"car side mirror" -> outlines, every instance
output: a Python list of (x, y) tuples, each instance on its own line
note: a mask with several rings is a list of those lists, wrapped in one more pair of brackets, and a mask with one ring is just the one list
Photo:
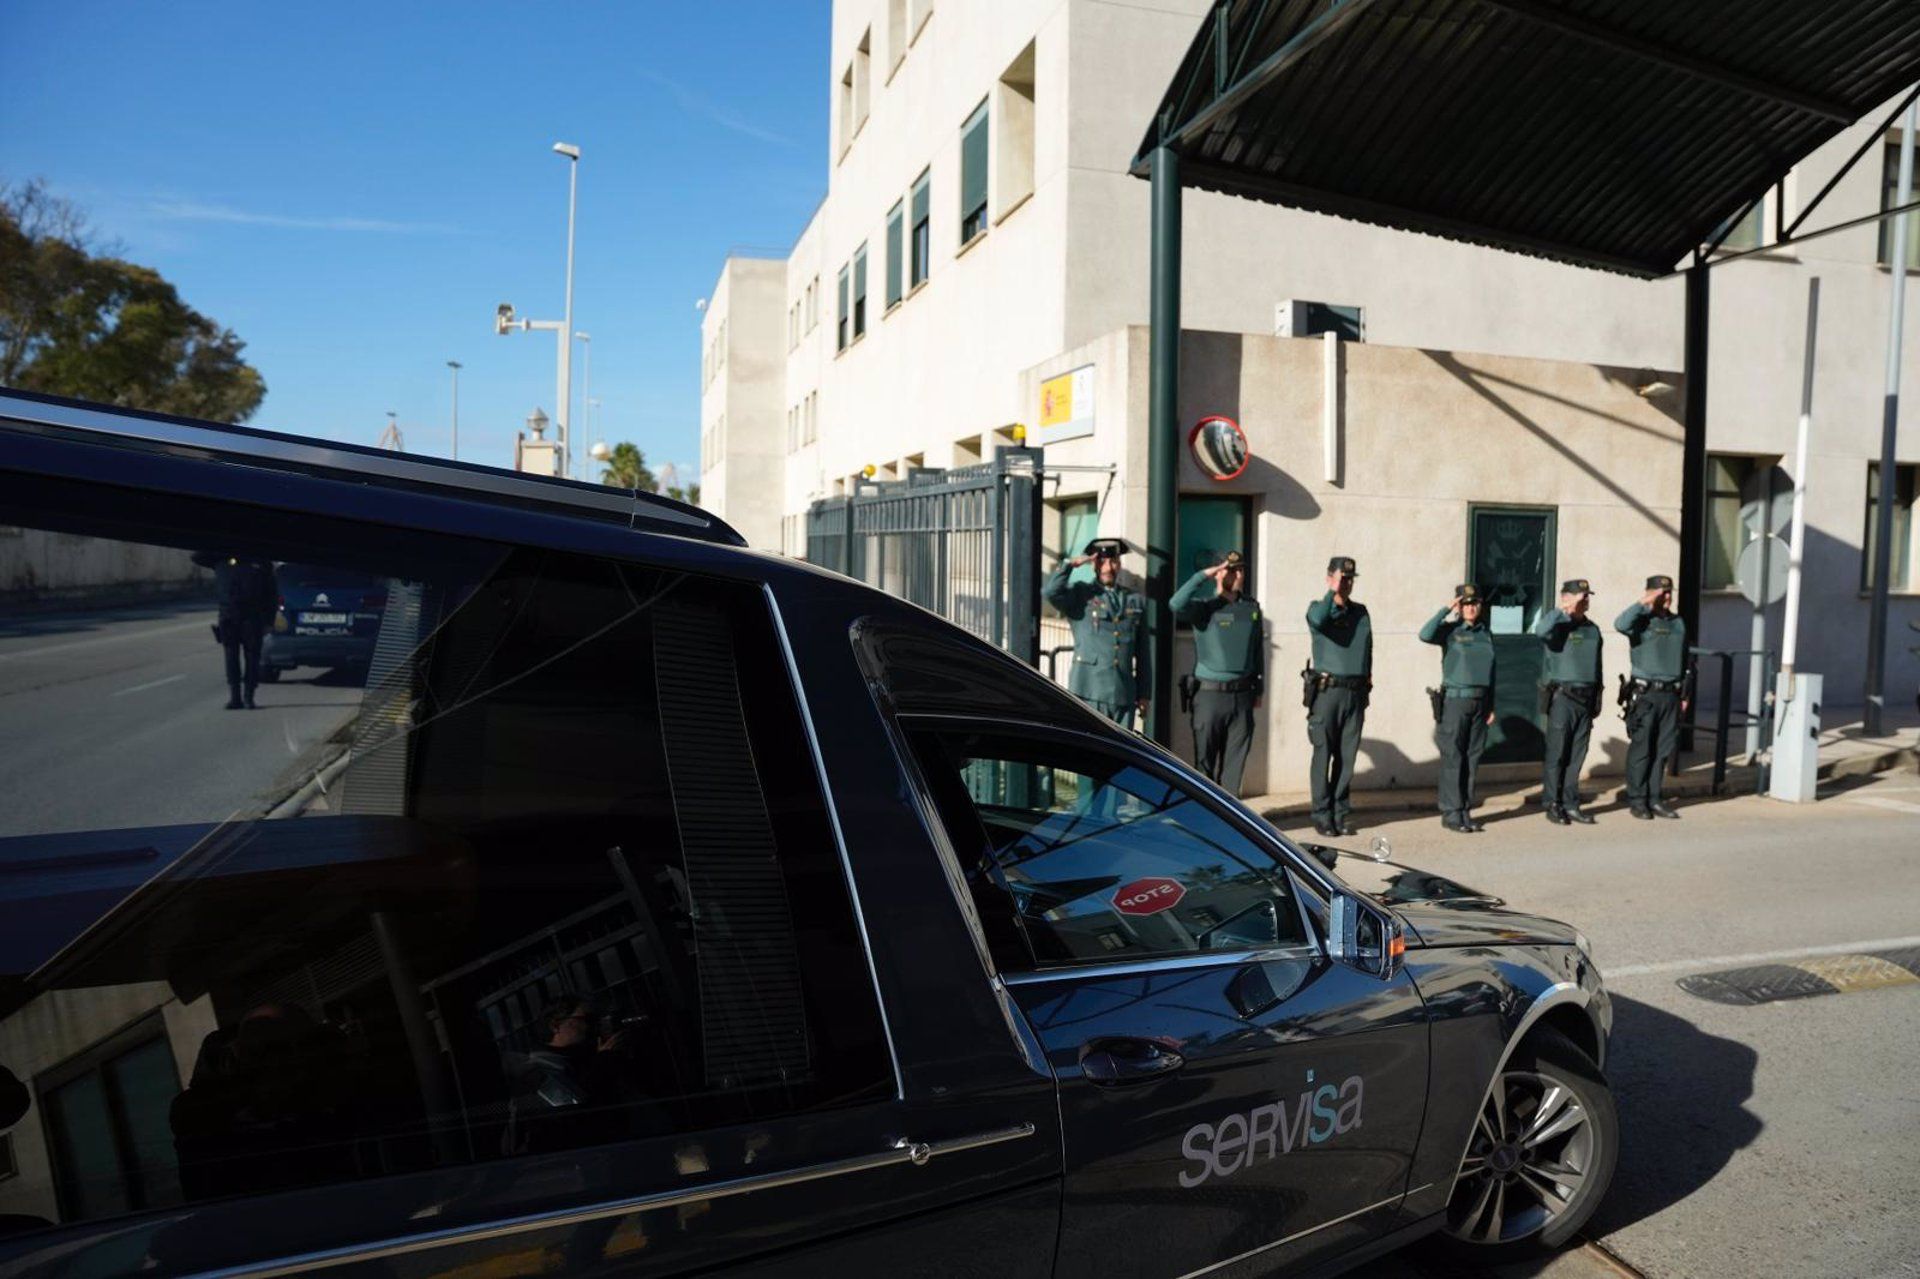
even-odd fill
[(1334, 961), (1384, 980), (1397, 974), (1405, 950), (1404, 928), (1397, 919), (1345, 892), (1336, 892), (1332, 898), (1328, 918), (1328, 952)]

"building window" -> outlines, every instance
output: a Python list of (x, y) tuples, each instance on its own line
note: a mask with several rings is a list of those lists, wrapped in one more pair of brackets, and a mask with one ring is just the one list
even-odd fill
[(887, 215), (886, 246), (886, 304), (889, 309), (900, 301), (903, 294), (902, 285), (904, 241), (904, 204), (896, 203)]
[[(1894, 476), (1890, 574), (1890, 590), (1903, 592), (1914, 590), (1913, 574), (1916, 490), (1920, 467), (1914, 464), (1896, 464)], [(1878, 514), (1880, 498), (1880, 468), (1877, 462), (1868, 464), (1866, 515), (1861, 581), (1862, 590), (1871, 590), (1873, 582), (1873, 566), (1877, 552)]]
[(1283, 336), (1312, 337), (1331, 331), (1337, 333), (1342, 341), (1365, 341), (1364, 311), (1362, 307), (1331, 304), (1315, 301), (1295, 299), (1289, 303), (1288, 327)]
[(916, 179), (910, 192), (911, 228), (909, 263), (909, 287), (917, 287), (927, 279), (930, 271), (930, 170), (926, 170)]
[(804, 428), (804, 443), (813, 444), (817, 438), (817, 390), (808, 394), (806, 405)]
[(157, 1017), (39, 1078), (39, 1091), (61, 1216), (68, 1220), (85, 1220), (178, 1203), (183, 1199), (174, 1132), (168, 1120), (182, 1089), (164, 1025)]
[(987, 223), (989, 142), (987, 104), (983, 101), (961, 127), (960, 227), (959, 242), (963, 248), (985, 231)]
[[(1896, 139), (1885, 147), (1883, 166), (1883, 187), (1880, 207), (1882, 211), (1899, 207), (1898, 192), (1899, 146)], [(1906, 251), (1908, 270), (1920, 268), (1920, 213), (1908, 214)], [(1883, 265), (1891, 264), (1893, 252), (1893, 219), (1882, 219), (1878, 225), (1877, 261)], [(1920, 194), (1920, 161), (1916, 161), (1915, 191)]]
[(888, 0), (888, 16), (887, 37), (889, 68), (889, 80), (904, 60), (910, 37), (908, 22), (907, 0)]
[(854, 56), (842, 74), (839, 94), (840, 110), (840, 153), (843, 159), (868, 116), (871, 34), (870, 29), (862, 35)]
[(1706, 590), (1728, 590), (1737, 587), (1738, 555), (1753, 535), (1743, 509), (1743, 503), (1762, 460), (1753, 457), (1732, 455), (1710, 455), (1707, 460), (1707, 498), (1706, 561), (1703, 568), (1702, 587)]
[(995, 155), (994, 174), (995, 221), (999, 220), (1032, 195), (1035, 183), (1034, 129), (1035, 125), (1035, 46), (1030, 42), (1003, 74), (995, 89), (994, 112), (999, 122), (999, 144)]
[(1251, 540), (1251, 507), (1249, 499), (1239, 496), (1209, 495), (1181, 495), (1178, 500), (1178, 529), (1173, 582), (1176, 589), (1193, 574), (1221, 562), (1229, 551), (1239, 550), (1247, 562), (1248, 582), (1252, 581), (1254, 567)]
[(805, 296), (805, 331), (810, 333), (817, 327), (818, 317), (819, 278), (816, 274), (808, 284)]
[(838, 276), (838, 309), (837, 316), (836, 349), (843, 352), (850, 343), (850, 330), (851, 320), (849, 286), (849, 268), (843, 266)]
[(863, 243), (855, 252), (853, 260), (853, 271), (852, 290), (853, 294), (852, 327), (852, 337), (856, 340), (863, 336), (866, 330), (867, 305), (867, 246)]
[(1763, 244), (1765, 236), (1765, 217), (1767, 201), (1764, 197), (1754, 203), (1752, 207), (1736, 217), (1726, 228), (1726, 233), (1718, 245), (1722, 251), (1735, 252), (1758, 248)]

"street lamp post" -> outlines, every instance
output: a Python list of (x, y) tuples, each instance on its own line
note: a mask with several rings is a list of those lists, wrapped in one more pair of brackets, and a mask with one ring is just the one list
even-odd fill
[(572, 337), (583, 344), (583, 405), (588, 434), (592, 435), (591, 362), (591, 335), (584, 332), (575, 332)]
[(516, 329), (523, 331), (554, 331), (558, 336), (557, 391), (556, 419), (561, 475), (566, 477), (571, 472), (568, 463), (571, 392), (571, 342), (568, 337), (573, 333), (573, 270), (575, 219), (577, 202), (577, 173), (581, 150), (576, 144), (554, 143), (552, 150), (570, 161), (567, 258), (564, 317), (556, 322), (517, 318), (512, 303), (500, 303), (496, 311), (495, 330), (501, 336)]
[(452, 372), (451, 456), (453, 460), (457, 460), (458, 454), (458, 374), (463, 365), (460, 361), (449, 360), (445, 362)]

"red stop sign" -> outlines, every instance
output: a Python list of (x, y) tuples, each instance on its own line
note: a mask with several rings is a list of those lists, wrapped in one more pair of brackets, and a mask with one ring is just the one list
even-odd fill
[(1171, 908), (1183, 898), (1186, 890), (1178, 881), (1165, 877), (1146, 877), (1131, 882), (1118, 889), (1110, 900), (1113, 907), (1119, 913), (1137, 916), (1151, 915)]

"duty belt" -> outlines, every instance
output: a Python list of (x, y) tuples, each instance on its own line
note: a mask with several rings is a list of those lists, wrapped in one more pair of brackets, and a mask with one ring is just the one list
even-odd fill
[(1681, 692), (1683, 687), (1683, 679), (1649, 679), (1636, 676), (1632, 680), (1632, 686), (1636, 691)]
[(1202, 691), (1226, 692), (1257, 691), (1261, 682), (1255, 676), (1245, 676), (1238, 679), (1227, 681), (1220, 681), (1201, 679), (1197, 680), (1198, 688)]
[(1477, 699), (1486, 697), (1490, 691), (1489, 686), (1469, 686), (1465, 687), (1448, 685), (1444, 687), (1444, 695), (1449, 698), (1472, 698)]
[(1372, 681), (1369, 676), (1357, 676), (1337, 675), (1315, 671), (1314, 676), (1317, 688), (1323, 690), (1329, 688), (1341, 688), (1359, 690), (1370, 689)]

